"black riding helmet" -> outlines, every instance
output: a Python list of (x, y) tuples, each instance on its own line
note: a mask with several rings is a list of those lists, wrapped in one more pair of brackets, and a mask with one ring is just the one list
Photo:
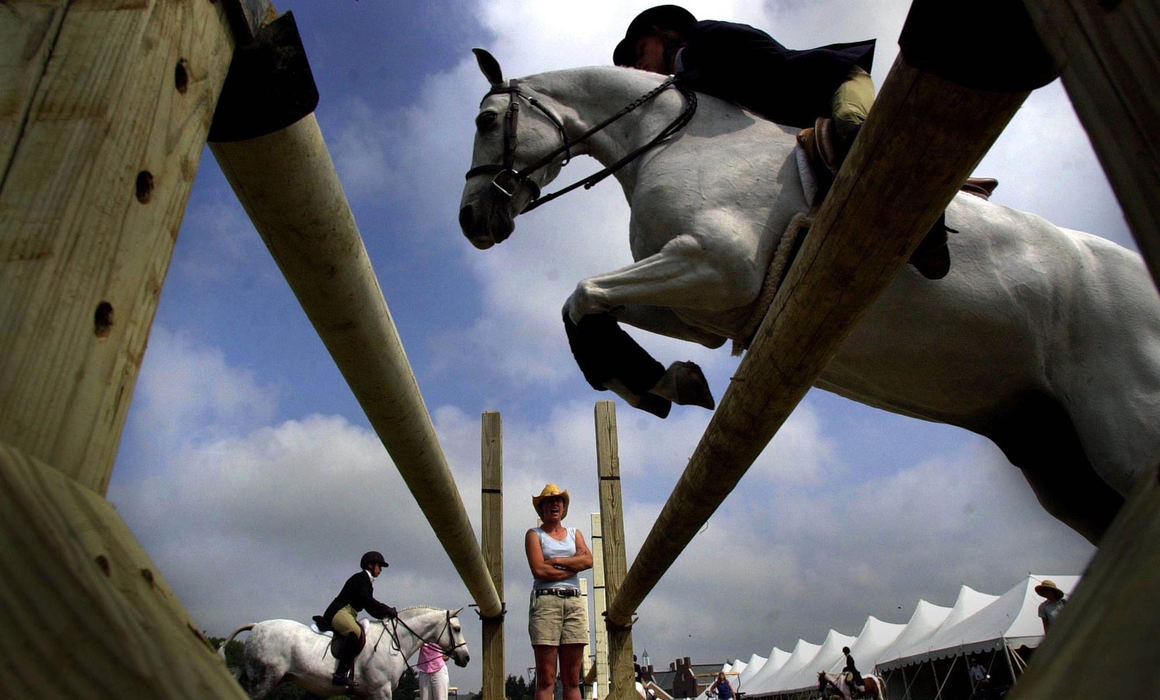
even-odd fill
[(365, 570), (374, 564), (378, 564), (385, 568), (389, 567), (389, 565), (386, 561), (381, 553), (377, 551), (367, 551), (362, 557), (360, 563), (360, 567)]
[(690, 12), (676, 5), (663, 5), (650, 8), (640, 13), (630, 24), (623, 39), (615, 47), (613, 61), (615, 65), (631, 67), (636, 64), (636, 43), (642, 37), (654, 32), (654, 28), (674, 31), (682, 35), (698, 21)]

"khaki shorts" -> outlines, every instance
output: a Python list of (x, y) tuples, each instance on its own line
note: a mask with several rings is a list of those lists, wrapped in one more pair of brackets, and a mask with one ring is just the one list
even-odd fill
[(553, 595), (544, 595), (536, 596), (533, 590), (529, 608), (529, 635), (533, 646), (539, 645), (556, 646), (570, 644), (585, 644), (589, 642), (589, 632), (585, 596), (564, 597)]

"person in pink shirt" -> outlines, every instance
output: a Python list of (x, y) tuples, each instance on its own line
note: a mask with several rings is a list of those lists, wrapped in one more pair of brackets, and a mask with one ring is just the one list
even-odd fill
[(427, 642), (420, 648), (417, 667), (420, 693), (420, 700), (447, 700), (449, 687), (448, 671), (445, 663), (448, 657), (439, 645), (432, 642)]

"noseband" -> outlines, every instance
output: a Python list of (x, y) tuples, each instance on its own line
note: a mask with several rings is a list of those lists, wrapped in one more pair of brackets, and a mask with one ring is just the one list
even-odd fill
[[(468, 170), (465, 177), (469, 179), (480, 174), (495, 174), (490, 184), (509, 202), (521, 186), (527, 186), (532, 192), (531, 202), (522, 210), (527, 212), (581, 186), (588, 189), (680, 130), (693, 118), (697, 104), (696, 93), (676, 83), (675, 77), (669, 77), (658, 86), (571, 141), (559, 119), (541, 103), (521, 89), (517, 80), (493, 86), (483, 99), (496, 94), (509, 94), (509, 105), (505, 115), (503, 141), (504, 146), (503, 163), (479, 165)], [(685, 98), (686, 104), (681, 114), (654, 138), (611, 165), (590, 176), (541, 198), (541, 187), (529, 177), (563, 155), (563, 166), (570, 162), (572, 145), (581, 143), (658, 95), (675, 84)], [(561, 136), (562, 145), (530, 165), (517, 171), (514, 165), (518, 142), (517, 131), (519, 112), (519, 102), (521, 98), (544, 114), (555, 125)]]

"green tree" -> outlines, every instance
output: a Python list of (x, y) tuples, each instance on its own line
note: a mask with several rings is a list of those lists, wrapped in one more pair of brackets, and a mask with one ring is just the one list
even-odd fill
[(507, 675), (505, 682), (505, 694), (509, 700), (534, 700), (534, 687), (526, 682), (522, 676)]

